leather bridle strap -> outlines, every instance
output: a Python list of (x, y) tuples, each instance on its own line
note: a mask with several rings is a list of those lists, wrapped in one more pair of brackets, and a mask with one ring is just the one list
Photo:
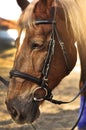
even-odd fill
[(52, 99), (47, 99), (49, 98), (45, 99), (55, 104), (59, 104), (58, 105), (71, 103), (77, 99), (80, 95), (86, 88), (86, 81), (81, 89), (73, 99), (69, 101), (63, 101)]
[(4, 78), (0, 76), (0, 81), (6, 86), (10, 85), (9, 84), (9, 81), (5, 80)]
[(62, 51), (65, 62), (66, 66), (66, 71), (67, 69), (66, 73), (69, 74), (71, 70), (70, 67), (69, 61), (66, 49), (64, 42), (62, 41), (58, 33), (57, 28), (55, 28), (55, 30), (56, 36)]
[(52, 28), (51, 37), (49, 45), (47, 54), (44, 64), (42, 71), (42, 76), (41, 74), (42, 78), (42, 82), (41, 86), (44, 87), (46, 83), (47, 85), (48, 88), (48, 76), (50, 68), (52, 57), (54, 55), (55, 45), (55, 37), (54, 39), (55, 35), (54, 37), (55, 33), (54, 35), (55, 31), (53, 27), (55, 25), (53, 24), (52, 23)]
[(28, 74), (21, 72), (17, 70), (11, 70), (10, 73), (10, 78), (14, 77), (18, 77), (24, 79), (28, 81), (30, 81), (39, 85), (40, 87), (41, 83), (41, 79), (39, 78), (37, 78)]

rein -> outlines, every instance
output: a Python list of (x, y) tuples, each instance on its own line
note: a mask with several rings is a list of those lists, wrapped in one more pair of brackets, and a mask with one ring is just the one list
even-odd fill
[(1, 76), (0, 77), (0, 81), (6, 86), (10, 85), (9, 84), (9, 81), (8, 81)]

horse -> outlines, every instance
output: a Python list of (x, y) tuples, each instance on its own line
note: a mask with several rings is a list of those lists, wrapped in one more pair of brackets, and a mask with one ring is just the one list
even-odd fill
[[(86, 1), (78, 0), (33, 0), (31, 3), (26, 0), (16, 0), (21, 9), (22, 13), (18, 21), (18, 37), (15, 42), (16, 48), (16, 52), (15, 57), (14, 64), (10, 73), (10, 79), (8, 87), (7, 95), (5, 103), (9, 112), (11, 116), (15, 122), (21, 124), (28, 123), (32, 123), (38, 118), (40, 114), (40, 110), (39, 108), (42, 103), (46, 100), (56, 103), (53, 99), (52, 91), (61, 81), (64, 77), (68, 76), (74, 67), (76, 63), (77, 57), (77, 50), (75, 44), (77, 40), (77, 46), (79, 53), (81, 68), (81, 73), (79, 85), (80, 91), (86, 84), (86, 61), (85, 63), (86, 55), (86, 35), (85, 37), (86, 31)], [(85, 118), (86, 110), (86, 104), (85, 102), (83, 113), (81, 118), (78, 124), (78, 129), (86, 129), (86, 116)], [(83, 106), (82, 104), (85, 100), (86, 94), (86, 90), (81, 91), (81, 96), (80, 112)]]

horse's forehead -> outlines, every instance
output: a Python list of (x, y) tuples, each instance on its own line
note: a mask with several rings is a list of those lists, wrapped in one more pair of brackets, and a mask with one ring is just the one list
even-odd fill
[[(20, 17), (19, 22), (19, 24), (25, 26), (23, 25), (31, 24), (33, 20), (40, 18), (41, 19), (46, 19), (51, 17), (51, 16), (47, 9), (46, 10), (47, 6), (45, 9), (45, 5), (43, 4), (42, 3), (43, 1), (39, 2), (41, 3), (41, 5), (43, 5), (43, 9), (42, 7), (41, 9), (40, 6), (40, 3), (39, 6), (36, 6), (37, 4), (40, 0), (33, 0), (27, 7), (24, 11)], [(35, 8), (36, 10), (35, 14), (34, 12), (33, 14)], [(53, 7), (54, 7), (54, 5), (50, 6)]]

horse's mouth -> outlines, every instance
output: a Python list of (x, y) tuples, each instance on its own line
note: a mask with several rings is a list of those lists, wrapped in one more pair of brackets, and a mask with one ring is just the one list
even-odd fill
[(38, 109), (36, 114), (32, 117), (31, 121), (26, 120), (28, 121), (25, 123), (29, 123), (27, 124), (32, 123), (38, 118), (39, 118), (40, 114), (40, 110)]
[(20, 124), (29, 123), (30, 124), (34, 122), (39, 116), (40, 115), (39, 104), (38, 102), (34, 102), (32, 99), (28, 101), (29, 100), (25, 101), (27, 100), (22, 101), (22, 103), (17, 99), (15, 99), (10, 101), (6, 101), (7, 108), (12, 118), (16, 123)]

